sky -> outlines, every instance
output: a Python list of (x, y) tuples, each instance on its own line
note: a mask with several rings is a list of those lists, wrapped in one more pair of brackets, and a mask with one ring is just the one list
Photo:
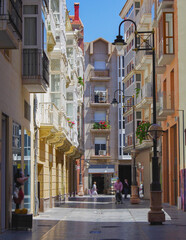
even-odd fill
[(80, 17), (84, 25), (84, 30), (85, 34), (84, 39), (85, 42), (89, 42), (101, 37), (107, 40), (108, 41), (113, 42), (116, 37), (117, 34), (118, 36), (118, 30), (119, 24), (122, 20), (119, 15), (120, 12), (126, 1), (127, 0), (81, 0), (77, 1), (71, 0), (66, 0), (68, 10), (70, 11), (69, 15), (74, 15), (74, 2), (79, 2), (80, 6), (79, 11)]

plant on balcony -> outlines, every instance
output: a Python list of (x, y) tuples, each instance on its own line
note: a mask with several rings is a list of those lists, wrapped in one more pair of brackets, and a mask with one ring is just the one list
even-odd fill
[(140, 144), (141, 144), (143, 140), (147, 139), (148, 134), (148, 130), (151, 125), (151, 123), (146, 121), (142, 121), (139, 125), (136, 130), (136, 135), (137, 139), (139, 139)]
[(139, 94), (141, 89), (139, 88), (135, 88), (136, 94), (136, 98), (138, 98)]
[(93, 129), (110, 129), (110, 127), (111, 127), (107, 121), (102, 121), (98, 122), (95, 122), (93, 125)]
[(67, 118), (68, 123), (70, 128), (73, 128), (73, 125), (76, 123), (72, 121), (71, 122), (70, 118)]
[(83, 78), (82, 77), (78, 77), (78, 83), (83, 86), (84, 86)]

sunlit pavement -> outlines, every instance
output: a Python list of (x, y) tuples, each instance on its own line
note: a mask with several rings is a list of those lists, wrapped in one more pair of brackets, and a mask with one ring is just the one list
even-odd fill
[(11, 240), (16, 239), (21, 240), (26, 239), (31, 240), (36, 240), (40, 239), (45, 240), (82, 240), (86, 239), (97, 240), (157, 240), (182, 240), (186, 239), (186, 213), (176, 209), (176, 207), (171, 207), (168, 205), (164, 205), (164, 210), (166, 214), (166, 221), (163, 225), (157, 226), (151, 226), (147, 221), (147, 214), (149, 210), (149, 201), (142, 200), (139, 205), (131, 205), (129, 199), (124, 200), (123, 204), (116, 205), (112, 196), (99, 196), (94, 198), (88, 197), (87, 198), (83, 197), (71, 198), (67, 203), (56, 203), (56, 207), (40, 214), (38, 217), (34, 218), (34, 225), (32, 231), (8, 231), (5, 233), (0, 235), (0, 239), (5, 240)]

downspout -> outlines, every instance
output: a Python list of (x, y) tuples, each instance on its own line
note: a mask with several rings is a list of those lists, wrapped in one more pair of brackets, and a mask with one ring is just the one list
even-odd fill
[(38, 204), (39, 204), (38, 196), (37, 175), (37, 153), (38, 145), (37, 141), (38, 137), (38, 127), (36, 121), (37, 102), (37, 98), (35, 94), (34, 97), (34, 107), (33, 111), (34, 125), (34, 201), (35, 199), (34, 204), (34, 214), (35, 216), (38, 215), (38, 206), (39, 208)]

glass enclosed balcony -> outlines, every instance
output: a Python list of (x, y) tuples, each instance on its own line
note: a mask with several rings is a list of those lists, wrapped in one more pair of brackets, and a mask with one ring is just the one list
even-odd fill
[(0, 48), (3, 49), (18, 49), (19, 47), (19, 43), (22, 39), (22, 1), (20, 0), (13, 0), (15, 1), (9, 0), (0, 0), (0, 40), (1, 38), (0, 44)]
[(29, 92), (34, 93), (39, 93), (46, 92), (49, 84), (49, 62), (48, 58), (46, 54), (43, 50), (35, 49), (24, 49), (23, 52), (23, 71), (22, 73), (23, 83)]

